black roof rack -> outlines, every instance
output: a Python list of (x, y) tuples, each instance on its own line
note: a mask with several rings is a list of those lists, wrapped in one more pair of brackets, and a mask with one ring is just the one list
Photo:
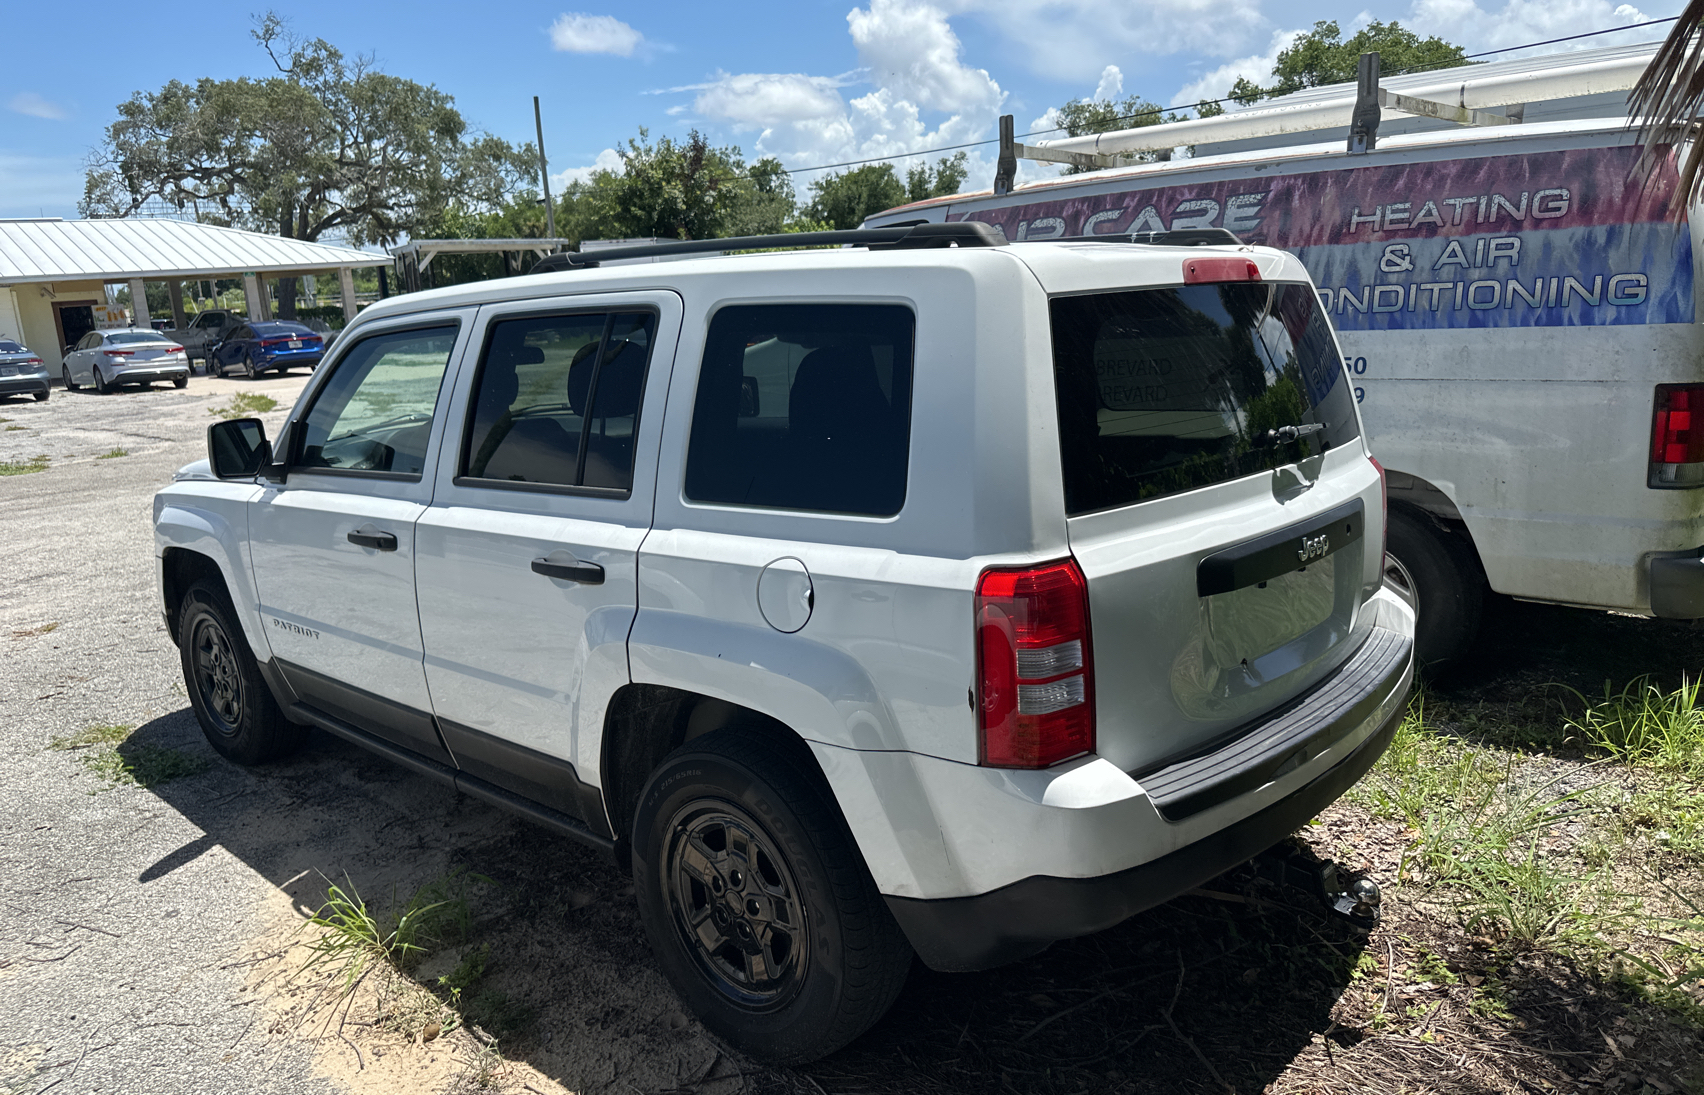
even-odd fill
[(1240, 246), (1245, 242), (1228, 229), (1211, 227), (1174, 229), (1169, 231), (1160, 231), (1117, 233), (1104, 233), (1054, 238), (1044, 242), (1105, 242), (1168, 246)]
[(1098, 232), (1093, 235), (1064, 235), (1046, 240), (1050, 244), (1148, 244), (1160, 247), (1241, 247), (1243, 241), (1229, 228), (1172, 228), (1171, 232)]
[(546, 256), (533, 266), (531, 273), (545, 273), (599, 266), (601, 262), (625, 259), (752, 250), (791, 249), (817, 246), (862, 245), (872, 250), (911, 249), (957, 246), (1004, 246), (1008, 242), (998, 228), (981, 222), (964, 221), (945, 223), (937, 222), (880, 228), (776, 234), (757, 236), (647, 243), (587, 252), (564, 252)]

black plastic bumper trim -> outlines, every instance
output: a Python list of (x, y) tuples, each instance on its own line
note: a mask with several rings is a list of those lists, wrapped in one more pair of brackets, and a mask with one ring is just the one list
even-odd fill
[(1197, 568), (1198, 596), (1205, 598), (1250, 586), (1302, 569), (1359, 540), (1364, 532), (1364, 505), (1358, 497), (1295, 525), (1230, 546), (1201, 559)]
[(1275, 845), (1337, 798), (1365, 774), (1383, 753), (1405, 713), (1400, 704), (1380, 727), (1343, 760), (1289, 796), (1236, 823), (1158, 859), (1112, 874), (1091, 878), (1034, 876), (984, 894), (949, 899), (884, 898), (918, 955), (932, 970), (966, 972), (992, 968), (1036, 954), (1055, 941), (1091, 934), (1113, 926), (1135, 914), (1164, 903)]
[(1704, 619), (1704, 549), (1686, 556), (1658, 556), (1650, 558), (1648, 573), (1652, 614), (1662, 619)]

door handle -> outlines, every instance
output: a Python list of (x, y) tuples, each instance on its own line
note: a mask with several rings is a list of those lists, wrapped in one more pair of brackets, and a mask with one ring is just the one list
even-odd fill
[(374, 548), (380, 551), (395, 551), (398, 547), (397, 537), (392, 533), (375, 530), (370, 525), (347, 533), (347, 538), (350, 543), (360, 546)]
[(531, 561), (531, 568), (534, 573), (589, 585), (601, 585), (604, 581), (604, 569), (600, 565), (575, 561), (571, 563), (552, 562), (544, 557)]

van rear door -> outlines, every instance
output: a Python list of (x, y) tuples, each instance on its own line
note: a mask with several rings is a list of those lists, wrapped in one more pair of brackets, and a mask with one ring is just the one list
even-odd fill
[[(1257, 723), (1332, 673), (1368, 635), (1359, 608), (1379, 583), (1383, 515), (1377, 471), (1364, 454), (1353, 398), (1330, 326), (1307, 283), (1239, 280), (1055, 296), (1050, 303), (1066, 509), (1072, 550), (1088, 582), (1094, 669), (1097, 753), (1139, 775), (1216, 746)], [(1253, 264), (1226, 266), (1239, 276)]]

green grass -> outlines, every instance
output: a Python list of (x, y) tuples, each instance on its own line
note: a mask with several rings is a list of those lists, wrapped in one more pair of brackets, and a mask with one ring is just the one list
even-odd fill
[(0, 462), (0, 476), (11, 476), (29, 474), (48, 470), (50, 457), (46, 454), (40, 454), (24, 462)]
[(12, 425), (8, 425), (6, 428), (6, 432), (13, 432), (26, 431), (30, 428), (24, 426)]
[(1618, 692), (1606, 680), (1602, 701), (1589, 701), (1575, 689), (1564, 689), (1575, 699), (1580, 715), (1566, 719), (1564, 724), (1584, 743), (1619, 760), (1704, 779), (1704, 705), (1699, 704), (1702, 679), (1684, 679), (1677, 689), (1665, 692), (1647, 676), (1635, 678)]
[[(326, 901), (307, 923), (324, 930), (312, 944), (304, 970), (323, 965), (335, 968), (347, 988), (352, 986), (376, 961), (406, 973), (432, 950), (466, 941), (473, 923), (467, 891), (473, 882), (490, 881), (481, 876), (465, 874), (457, 870), (421, 887), (394, 913), (381, 915), (372, 910), (347, 878), (344, 885), (329, 884)], [(479, 974), (468, 975), (468, 985)]]
[(103, 724), (88, 727), (71, 735), (56, 737), (49, 742), (49, 749), (61, 751), (86, 751), (79, 759), (85, 768), (110, 786), (131, 785), (148, 788), (176, 779), (197, 774), (206, 769), (207, 761), (172, 748), (129, 741), (133, 727)]
[(115, 448), (106, 453), (96, 457), (98, 459), (112, 459), (124, 457), (129, 455), (128, 451), (122, 448)]
[(239, 393), (234, 395), (228, 404), (222, 407), (210, 408), (209, 413), (228, 420), (237, 418), (250, 417), (272, 411), (277, 408), (277, 401), (269, 396), (257, 393)]

